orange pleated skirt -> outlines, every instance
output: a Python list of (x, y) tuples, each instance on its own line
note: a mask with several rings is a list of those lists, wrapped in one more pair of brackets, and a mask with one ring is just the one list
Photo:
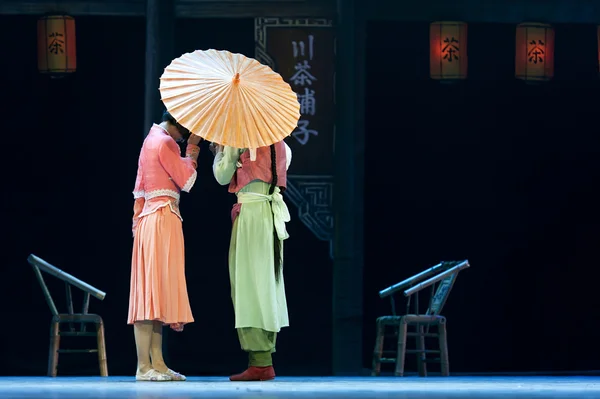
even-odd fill
[(186, 324), (194, 321), (191, 310), (186, 285), (184, 240), (181, 219), (171, 211), (169, 206), (164, 206), (154, 212), (141, 218), (136, 229), (133, 243), (128, 324), (146, 320), (160, 321), (166, 325), (177, 324)]

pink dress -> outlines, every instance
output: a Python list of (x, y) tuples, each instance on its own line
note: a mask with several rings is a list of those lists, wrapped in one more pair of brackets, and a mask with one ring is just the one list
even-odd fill
[(134, 236), (132, 259), (128, 324), (144, 320), (156, 320), (169, 325), (187, 324), (194, 321), (189, 302), (186, 285), (184, 243), (181, 215), (179, 209), (180, 191), (190, 192), (196, 180), (196, 161), (199, 151), (199, 146), (188, 144), (185, 157), (181, 158), (179, 147), (172, 137), (160, 126), (154, 124), (145, 140), (140, 153), (137, 176), (133, 193), (135, 201), (132, 231)]

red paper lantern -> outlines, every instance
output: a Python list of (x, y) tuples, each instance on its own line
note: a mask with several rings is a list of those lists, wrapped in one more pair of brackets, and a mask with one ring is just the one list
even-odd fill
[(463, 22), (434, 22), (430, 24), (430, 75), (432, 79), (447, 81), (459, 80), (467, 78), (467, 67), (468, 63), (467, 50), (467, 24)]
[(42, 17), (38, 21), (38, 68), (39, 72), (56, 76), (62, 76), (76, 71), (76, 51), (75, 28), (75, 21), (72, 17), (64, 15), (51, 15)]
[(517, 26), (516, 31), (516, 45), (515, 74), (516, 78), (531, 82), (541, 82), (551, 80), (554, 74), (554, 31), (553, 27), (547, 24), (535, 23), (522, 23)]

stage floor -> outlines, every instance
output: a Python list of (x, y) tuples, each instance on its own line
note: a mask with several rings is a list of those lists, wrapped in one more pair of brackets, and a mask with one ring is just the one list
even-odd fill
[(135, 382), (134, 377), (60, 377), (56, 378), (36, 377), (0, 377), (0, 398), (72, 399), (105, 398), (123, 399), (134, 398), (144, 399), (161, 398), (186, 399), (201, 398), (268, 398), (272, 399), (287, 398), (348, 398), (404, 398), (408, 399), (445, 398), (600, 398), (600, 377), (451, 377), (447, 378), (433, 377), (426, 378), (410, 377), (401, 378), (387, 377), (368, 378), (304, 377), (281, 377), (269, 382), (232, 383), (225, 377), (191, 377), (185, 382)]

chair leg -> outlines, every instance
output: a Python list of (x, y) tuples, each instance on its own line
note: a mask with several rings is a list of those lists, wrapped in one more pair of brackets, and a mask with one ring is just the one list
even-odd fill
[(447, 336), (446, 321), (444, 320), (440, 322), (439, 327), (439, 341), (440, 355), (441, 375), (447, 377), (445, 376), (449, 376), (449, 361), (447, 340)]
[(102, 320), (96, 324), (97, 334), (97, 345), (100, 374), (103, 378), (108, 376), (107, 360), (105, 342), (105, 334), (103, 322)]
[(381, 359), (383, 355), (383, 349), (385, 333), (385, 326), (382, 322), (377, 322), (375, 347), (374, 348), (372, 364), (372, 371), (371, 376), (379, 376), (381, 369)]
[(50, 334), (49, 354), (47, 375), (50, 377), (57, 377), (58, 358), (59, 354), (58, 352), (60, 345), (60, 341), (59, 322), (53, 318), (51, 323)]
[(404, 376), (404, 368), (406, 349), (407, 329), (407, 325), (405, 321), (401, 321), (398, 331), (397, 356), (396, 361), (395, 376)]
[(419, 375), (421, 377), (427, 377), (426, 359), (425, 346), (424, 325), (417, 325), (417, 332), (418, 334), (416, 338), (416, 344), (417, 348), (420, 352), (417, 355), (417, 363)]

